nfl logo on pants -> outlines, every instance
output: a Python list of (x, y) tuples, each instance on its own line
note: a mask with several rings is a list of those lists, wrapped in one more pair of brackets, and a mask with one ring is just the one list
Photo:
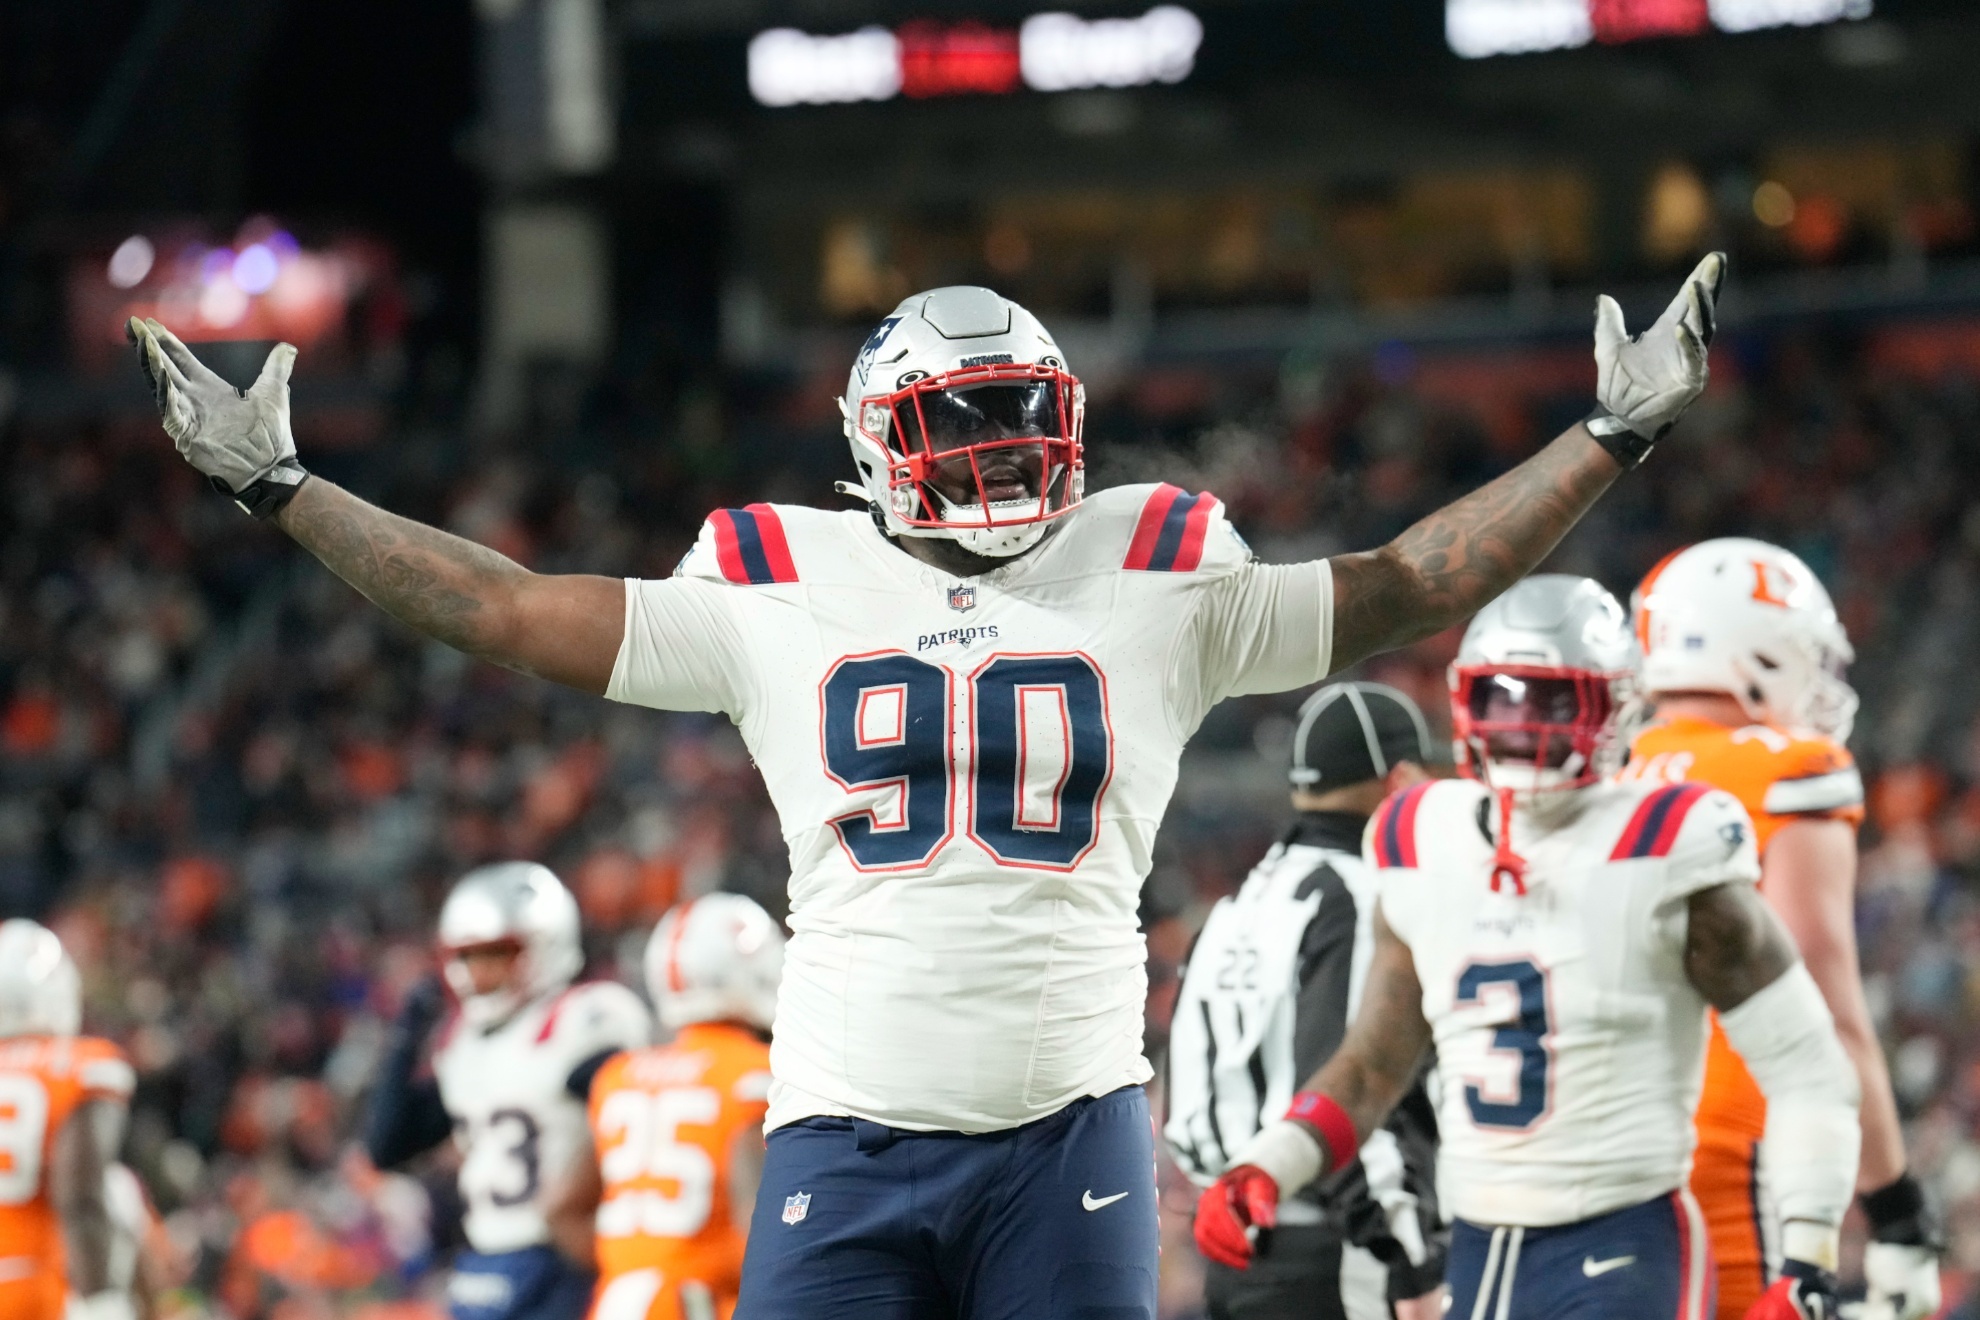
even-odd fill
[(786, 1198), (782, 1213), (782, 1221), (788, 1225), (797, 1223), (805, 1219), (812, 1198), (809, 1193), (800, 1192)]

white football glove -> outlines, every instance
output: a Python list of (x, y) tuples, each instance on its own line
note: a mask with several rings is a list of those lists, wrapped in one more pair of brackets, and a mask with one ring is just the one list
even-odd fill
[(1588, 429), (1627, 466), (1633, 466), (1705, 389), (1709, 376), (1708, 350), (1716, 329), (1715, 306), (1726, 266), (1725, 254), (1714, 252), (1700, 262), (1661, 317), (1644, 334), (1629, 336), (1621, 307), (1608, 294), (1598, 297), (1595, 330), (1599, 409), (1587, 422)]
[(285, 503), (308, 475), (298, 461), (290, 425), (288, 380), (298, 351), (292, 344), (280, 343), (270, 353), (254, 385), (242, 392), (202, 364), (176, 336), (157, 320), (131, 318), (125, 327), (152, 388), (165, 429), (181, 455), (209, 481), (258, 517), (269, 517)]
[(1942, 1303), (1939, 1254), (1931, 1247), (1874, 1242), (1866, 1243), (1863, 1264), (1867, 1293), (1863, 1303), (1844, 1309), (1850, 1320), (1923, 1320), (1937, 1313)]

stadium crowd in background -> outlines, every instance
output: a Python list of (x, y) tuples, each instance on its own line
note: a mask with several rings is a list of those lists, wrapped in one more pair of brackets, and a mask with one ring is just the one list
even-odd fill
[[(640, 940), (676, 896), (733, 887), (782, 913), (785, 850), (759, 779), (726, 721), (616, 707), (474, 663), (416, 638), (201, 485), (135, 411), (126, 425), (15, 418), (0, 431), (0, 889), (9, 910), (43, 913), (86, 969), (89, 1029), (122, 1042), (139, 1071), (128, 1154), (167, 1219), (178, 1311), (290, 1320), (416, 1305), (455, 1234), (449, 1176), (380, 1176), (352, 1145), (361, 1099), (402, 994), (430, 966), (432, 917), (447, 884), (476, 862), (534, 856), (563, 875), (583, 906), (594, 974), (636, 982)], [(1980, 343), (1974, 328), (1895, 324), (1722, 340), (1712, 390), (1641, 476), (1600, 504), (1548, 566), (1598, 577), (1621, 595), (1668, 549), (1711, 535), (1757, 535), (1793, 549), (1825, 577), (1858, 649), (1852, 680), (1865, 699), (1854, 745), (1871, 786), (1858, 914), (1866, 971), (1920, 1169), (1948, 1204), (1954, 1270), (1980, 1270), (1980, 944), (1980, 690), (1955, 680), (1980, 641), (1980, 353), (1963, 363), (1943, 346)], [(1372, 545), (1514, 461), (1572, 417), (1587, 388), (1546, 345), (1418, 355), (1399, 348), (1302, 366), (1158, 364), (1094, 382), (1091, 485), (1162, 476), (1219, 495), (1261, 556), (1280, 561)], [(825, 504), (841, 455), (830, 385), (800, 375), (739, 380), (661, 419), (642, 414), (636, 387), (567, 413), (527, 440), (472, 441), (447, 400), (416, 389), (378, 444), (315, 461), (319, 469), (401, 511), (481, 539), (534, 568), (660, 576), (670, 572), (708, 509), (756, 497)], [(1151, 943), (1150, 1051), (1161, 1051), (1177, 963), (1207, 903), (1234, 886), (1275, 828), (1270, 794), (1249, 814), (1193, 810), (1185, 794), (1172, 809), (1144, 908)], [(1273, 756), (1293, 697), (1229, 702), (1198, 738), (1202, 758)], [(1164, 1293), (1180, 1316), (1202, 1295), (1188, 1243), (1189, 1191), (1168, 1173)], [(1368, 666), (1440, 718), (1451, 636)]]

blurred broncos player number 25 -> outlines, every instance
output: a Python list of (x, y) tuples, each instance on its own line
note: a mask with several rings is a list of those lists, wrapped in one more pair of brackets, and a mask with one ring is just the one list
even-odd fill
[(996, 655), (967, 677), (967, 731), (957, 730), (955, 678), (950, 671), (900, 653), (845, 658), (832, 668), (822, 685), (824, 769), (847, 792), (892, 787), (895, 796), (880, 807), (842, 815), (830, 822), (860, 870), (910, 870), (926, 865), (950, 838), (955, 781), (965, 762), (973, 779), (968, 833), (998, 865), (1070, 871), (1097, 839), (1099, 803), (1110, 774), (1112, 745), (1104, 677), (1091, 659), (1081, 654)]
[(0, 1072), (0, 1204), (23, 1204), (33, 1199), (39, 1189), (50, 1104), (46, 1088), (37, 1078), (24, 1073)]
[(712, 1209), (716, 1166), (709, 1154), (698, 1145), (677, 1140), (680, 1125), (712, 1126), (721, 1118), (721, 1096), (709, 1087), (672, 1087), (655, 1092), (629, 1088), (613, 1091), (599, 1108), (597, 1123), (600, 1135), (621, 1135), (600, 1157), (600, 1176), (610, 1188), (645, 1177), (676, 1183), (677, 1191), (671, 1196), (657, 1190), (612, 1193), (597, 1217), (598, 1232), (605, 1237), (626, 1237), (641, 1233), (658, 1237), (693, 1237), (707, 1224)]

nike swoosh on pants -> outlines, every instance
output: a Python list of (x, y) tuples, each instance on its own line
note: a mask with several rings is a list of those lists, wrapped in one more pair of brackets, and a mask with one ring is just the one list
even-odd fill
[(1582, 1268), (1585, 1277), (1594, 1278), (1631, 1264), (1637, 1259), (1634, 1255), (1626, 1255), (1597, 1262), (1593, 1257), (1584, 1257)]

